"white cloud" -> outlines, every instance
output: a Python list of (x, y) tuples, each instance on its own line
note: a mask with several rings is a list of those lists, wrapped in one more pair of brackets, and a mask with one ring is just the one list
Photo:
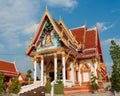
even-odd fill
[(114, 25), (115, 24), (107, 25), (107, 23), (103, 22), (97, 22), (97, 25), (100, 32), (106, 31), (107, 30), (113, 27)]
[(109, 39), (102, 41), (102, 45), (104, 46), (108, 46), (109, 48), (111, 41), (112, 40), (113, 40), (117, 43), (116, 44), (120, 45), (120, 39), (114, 38), (109, 38)]
[(113, 11), (112, 9), (112, 13), (120, 12), (120, 9), (114, 9)]
[(4, 45), (2, 44), (0, 44), (0, 51), (3, 51), (4, 49)]
[(34, 22), (34, 24), (26, 26), (26, 27), (23, 31), (23, 33), (28, 35), (29, 33), (30, 35), (35, 33), (39, 24), (35, 24)]
[[(23, 42), (24, 42), (21, 37), (23, 35), (24, 35), (23, 29), (24, 30), (26, 29), (27, 32), (30, 32), (31, 29), (32, 32), (32, 27), (30, 30), (27, 30), (27, 27), (34, 22), (35, 22), (37, 14), (38, 14), (38, 9), (40, 13), (41, 12), (40, 5), (42, 4), (38, 4), (41, 2), (37, 0), (0, 0), (0, 38), (2, 39), (4, 47), (5, 45), (9, 46), (9, 48), (13, 49), (23, 46)], [(7, 48), (6, 46), (5, 48)]]
[(105, 64), (107, 68), (107, 73), (110, 74), (111, 74), (112, 70), (112, 67), (113, 63), (111, 62), (105, 62)]
[(69, 8), (73, 8), (78, 4), (77, 0), (45, 0), (47, 4), (47, 5), (55, 7), (60, 7)]

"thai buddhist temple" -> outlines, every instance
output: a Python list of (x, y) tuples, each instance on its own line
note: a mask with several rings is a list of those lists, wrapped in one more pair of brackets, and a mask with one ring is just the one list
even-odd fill
[[(103, 88), (103, 84), (106, 80), (106, 75), (107, 71), (103, 61), (102, 50), (101, 48), (99, 35), (97, 26), (91, 29), (87, 29), (87, 25), (85, 25), (71, 29), (68, 29), (61, 17), (58, 23), (54, 20), (48, 10), (49, 9), (46, 9), (43, 15), (36, 32), (30, 42), (30, 46), (28, 46), (26, 50), (26, 54), (30, 57), (33, 63), (34, 69), (34, 83), (37, 82), (36, 77), (37, 71), (37, 67), (39, 64), (40, 72), (40, 79), (41, 85), (39, 86), (44, 86), (47, 82), (46, 78), (49, 77), (51, 78), (51, 82), (56, 81), (59, 79), (61, 79), (64, 85), (64, 94), (71, 93), (69, 92), (78, 93), (84, 93), (92, 91), (90, 87), (91, 83), (91, 73), (95, 73), (94, 74), (98, 79), (97, 81), (101, 89), (102, 92)], [(71, 91), (71, 90), (75, 90), (76, 91)]]

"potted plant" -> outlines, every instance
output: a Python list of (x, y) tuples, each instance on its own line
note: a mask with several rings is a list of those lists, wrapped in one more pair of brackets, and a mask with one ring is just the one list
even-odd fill
[(99, 88), (98, 84), (97, 83), (98, 78), (93, 74), (93, 73), (92, 71), (91, 78), (91, 82), (92, 84), (91, 85), (93, 89), (93, 93), (97, 93), (97, 92)]

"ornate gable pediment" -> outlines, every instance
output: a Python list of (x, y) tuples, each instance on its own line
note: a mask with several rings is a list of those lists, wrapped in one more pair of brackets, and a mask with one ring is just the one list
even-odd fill
[(52, 24), (49, 19), (50, 18), (47, 18), (45, 23), (42, 29), (43, 29), (39, 38), (38, 37), (37, 46), (37, 51), (39, 51), (43, 50), (47, 48), (47, 49), (52, 48), (57, 48), (61, 46), (60, 38), (56, 31), (55, 30)]

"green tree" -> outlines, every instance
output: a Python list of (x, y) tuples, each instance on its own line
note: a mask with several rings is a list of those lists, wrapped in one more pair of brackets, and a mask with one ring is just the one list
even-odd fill
[(29, 81), (34, 80), (32, 78), (32, 74), (31, 76), (32, 72), (30, 68), (29, 70), (27, 70), (26, 80), (28, 81), (31, 80)]
[(18, 79), (19, 78), (13, 78), (12, 80), (12, 84), (9, 88), (9, 93), (13, 93), (17, 94), (20, 90), (21, 89), (21, 85)]
[(111, 80), (111, 87), (114, 91), (119, 92), (120, 92), (120, 46), (116, 44), (114, 40), (111, 40), (110, 53), (111, 57), (113, 61), (112, 72), (110, 82)]
[(4, 74), (0, 72), (0, 96), (3, 96), (3, 93), (5, 89), (5, 85), (4, 78)]

